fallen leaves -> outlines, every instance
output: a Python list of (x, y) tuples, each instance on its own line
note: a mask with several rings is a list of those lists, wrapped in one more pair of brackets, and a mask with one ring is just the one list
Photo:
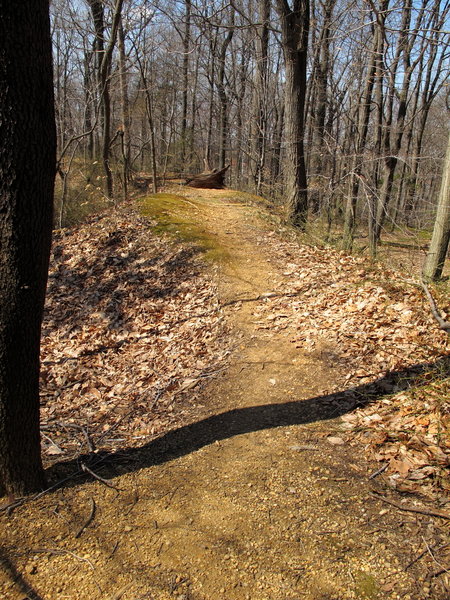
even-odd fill
[(200, 267), (195, 247), (176, 245), (153, 235), (148, 222), (127, 205), (108, 215), (94, 217), (85, 225), (56, 233), (50, 273), (42, 345), (41, 409), (44, 457), (50, 458), (73, 457), (80, 452), (138, 445), (186, 419), (196, 402), (196, 387), (221, 366), (228, 352), (220, 310), (213, 282)]
[[(370, 401), (365, 407), (343, 415), (347, 443), (362, 444), (373, 457), (387, 464), (386, 473), (389, 484), (401, 491), (419, 491), (440, 500), (450, 491), (448, 469), (450, 462), (450, 380), (447, 373), (439, 370), (436, 358), (449, 356), (448, 335), (437, 327), (421, 290), (403, 283), (398, 273), (383, 267), (370, 264), (364, 258), (349, 256), (333, 249), (303, 246), (299, 247), (294, 243), (272, 240), (260, 240), (275, 253), (285, 278), (276, 293), (264, 298), (255, 311), (256, 326), (274, 331), (288, 331), (294, 344), (303, 351), (313, 353), (323, 345), (331, 350), (336, 361), (346, 372), (340, 384), (334, 375), (330, 376), (330, 392), (354, 387), (368, 385), (391, 372), (400, 372), (414, 365), (430, 363), (412, 389), (396, 393), (396, 386), (387, 385), (386, 394), (392, 394), (379, 401)], [(342, 438), (332, 436), (326, 439), (332, 445)]]
[[(49, 292), (42, 350), (42, 406), (44, 451), (49, 460), (75, 456), (82, 451), (138, 445), (187, 420), (196, 409), (198, 385), (222, 367), (228, 351), (220, 308), (212, 281), (200, 270), (195, 248), (169, 244), (153, 236), (146, 221), (125, 206), (110, 215), (94, 218), (85, 226), (57, 233), (49, 285)], [(343, 434), (326, 438), (331, 445), (360, 444), (381, 464), (381, 471), (391, 485), (400, 491), (419, 491), (439, 500), (450, 490), (448, 467), (450, 463), (450, 380), (446, 371), (439, 372), (437, 358), (448, 356), (448, 335), (437, 327), (421, 291), (402, 282), (395, 272), (332, 249), (305, 246), (279, 241), (274, 234), (258, 240), (285, 278), (276, 289), (260, 297), (254, 308), (254, 325), (269, 332), (288, 331), (293, 344), (311, 355), (325, 346), (331, 361), (329, 393), (369, 386), (390, 372), (405, 372), (414, 365), (428, 365), (410, 387), (385, 381), (385, 392), (360, 402), (365, 406), (343, 415)], [(332, 363), (340, 365), (340, 380), (332, 370)], [(359, 402), (349, 401), (348, 411)], [(272, 378), (268, 381), (273, 387), (279, 382)]]
[(389, 400), (379, 401), (354, 413), (342, 417), (347, 431), (353, 432), (353, 440), (363, 442), (376, 460), (387, 463), (386, 472), (390, 485), (400, 491), (416, 491), (434, 498), (439, 498), (443, 492), (442, 500), (450, 491), (450, 480), (448, 471), (450, 454), (450, 378), (437, 381), (419, 383), (411, 390), (390, 396)]

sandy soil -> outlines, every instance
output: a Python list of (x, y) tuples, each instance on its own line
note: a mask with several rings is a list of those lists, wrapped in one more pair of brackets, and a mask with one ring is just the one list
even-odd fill
[(368, 479), (378, 466), (339, 442), (340, 425), (335, 404), (325, 396), (337, 388), (344, 389), (345, 368), (334, 361), (332, 349), (324, 346), (309, 354), (291, 344), (289, 330), (276, 334), (255, 326), (254, 303), (273, 291), (284, 277), (264, 243), (265, 227), (255, 209), (236, 202), (227, 192), (199, 192), (192, 190), (193, 214), (227, 251), (228, 256), (217, 271), (218, 292), (236, 343), (229, 367), (203, 388), (203, 413), (192, 424), (170, 432), (115, 464), (114, 489), (99, 481), (69, 482), (67, 486), (2, 517), (0, 596), (7, 599), (84, 600), (219, 600), (341, 600), (367, 598), (416, 600), (447, 597), (421, 570), (421, 560), (411, 563), (421, 553), (423, 533), (441, 535), (439, 519), (400, 511), (376, 498), (373, 492), (383, 487), (379, 478)]

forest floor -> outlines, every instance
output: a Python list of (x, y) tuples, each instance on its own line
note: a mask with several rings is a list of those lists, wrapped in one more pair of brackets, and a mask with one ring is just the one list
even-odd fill
[[(64, 484), (1, 514), (0, 597), (10, 600), (258, 600), (447, 599), (450, 591), (449, 411), (448, 337), (435, 324), (419, 289), (406, 283), (398, 273), (327, 248), (301, 245), (293, 238), (279, 236), (263, 209), (233, 191), (182, 190), (118, 208), (113, 214), (92, 218), (86, 225), (56, 234), (43, 343), (42, 422), (43, 450), (51, 485), (65, 478)], [(180, 244), (161, 231), (184, 238)]]

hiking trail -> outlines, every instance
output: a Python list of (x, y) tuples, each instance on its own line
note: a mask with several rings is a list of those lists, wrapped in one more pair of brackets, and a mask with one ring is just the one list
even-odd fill
[[(325, 398), (338, 384), (345, 391), (345, 369), (325, 346), (309, 353), (292, 343), (293, 332), (288, 328), (276, 333), (259, 325), (255, 306), (278, 293), (287, 277), (264, 243), (271, 231), (256, 208), (237, 201), (229, 191), (184, 190), (184, 199), (192, 204), (192, 216), (224, 251), (216, 273), (220, 303), (235, 343), (228, 366), (204, 384), (201, 399), (209, 415), (165, 436), (143, 453), (144, 459), (136, 452), (134, 467), (123, 466), (123, 474), (111, 480), (115, 490), (95, 480), (62, 489), (25, 506), (5, 520), (7, 544), (13, 532), (36, 551), (26, 562), (21, 576), (5, 563), (1, 581), (4, 598), (16, 600), (26, 597), (49, 600), (276, 600), (425, 599), (430, 597), (428, 582), (417, 580), (414, 568), (405, 570), (409, 546), (424, 524), (416, 515), (402, 513), (371, 495), (378, 481), (368, 479), (378, 466), (339, 441), (341, 426), (334, 404)], [(68, 513), (83, 527), (95, 500), (95, 515), (78, 536), (66, 517)]]

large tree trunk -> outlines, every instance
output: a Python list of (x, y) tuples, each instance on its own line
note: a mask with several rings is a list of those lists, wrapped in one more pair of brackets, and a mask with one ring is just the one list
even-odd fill
[(436, 280), (441, 277), (450, 240), (450, 135), (443, 169), (443, 173), (433, 234), (423, 271), (423, 274), (426, 279)]
[(0, 485), (10, 495), (22, 496), (40, 489), (46, 484), (40, 454), (39, 411), (39, 360), (40, 336), (51, 242), (53, 191), (56, 158), (56, 134), (55, 129), (50, 30), (47, 0), (32, 0), (16, 3), (9, 0), (0, 0), (0, 230)]
[(306, 223), (308, 206), (307, 201), (307, 184), (304, 151), (304, 115), (306, 88), (306, 65), (309, 25), (309, 0), (293, 0), (291, 8), (287, 0), (276, 0), (276, 7), (281, 21), (282, 39), (282, 45), (285, 62), (285, 132), (286, 154), (286, 168), (287, 216), (293, 225), (303, 228)]

